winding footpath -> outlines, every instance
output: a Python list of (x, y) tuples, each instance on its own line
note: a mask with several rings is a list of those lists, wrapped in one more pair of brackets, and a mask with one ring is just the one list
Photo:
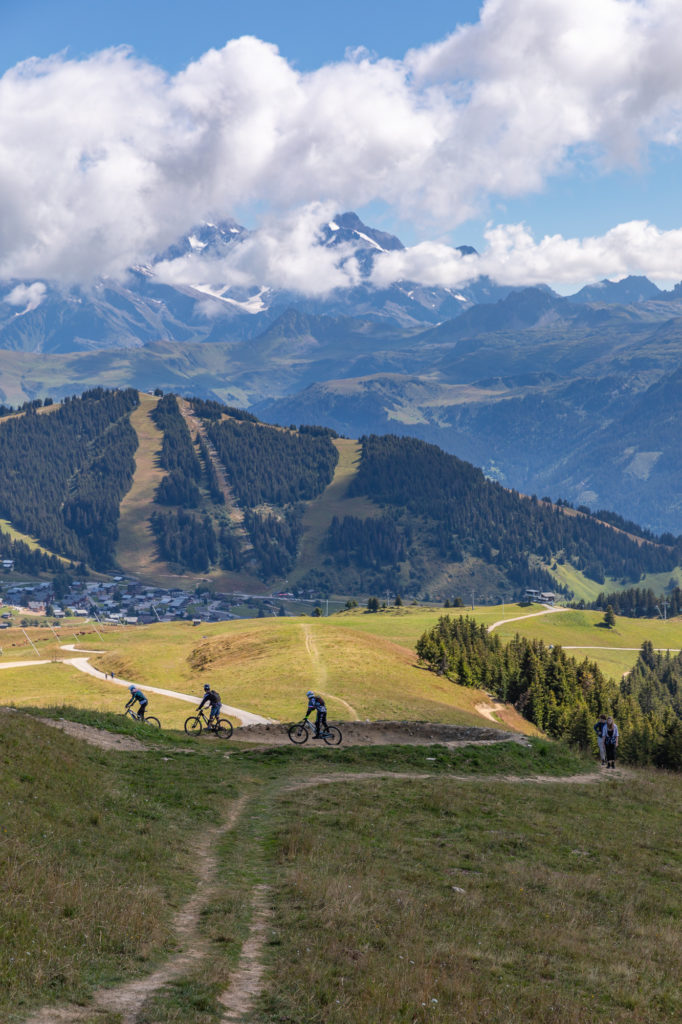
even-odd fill
[[(103, 672), (91, 665), (89, 657), (60, 658), (57, 663), (69, 665), (81, 672), (85, 673), (110, 684), (128, 688), (133, 681), (118, 678)], [(274, 720), (223, 703), (221, 707), (222, 712), (240, 721), (242, 725), (274, 724)], [(169, 697), (196, 705), (198, 696), (162, 688), (145, 685), (144, 689), (150, 693)], [(40, 660), (1, 662), (0, 670), (5, 669), (27, 667), (51, 664), (56, 664), (51, 659)], [(72, 653), (77, 652), (82, 655), (107, 653), (102, 651), (88, 650), (79, 650), (74, 644), (62, 645), (60, 649)]]
[[(195, 858), (197, 889), (175, 916), (174, 929), (179, 951), (147, 976), (95, 991), (88, 1006), (65, 1005), (44, 1007), (27, 1018), (25, 1024), (106, 1024), (114, 1013), (122, 1024), (140, 1024), (151, 1019), (145, 1011), (145, 1003), (169, 983), (196, 969), (209, 954), (209, 943), (201, 929), (201, 913), (216, 896), (222, 870), (217, 851), (220, 838), (227, 832), (236, 828), (250, 805), (247, 794), (242, 794), (232, 804), (223, 823), (204, 834), (198, 842)], [(265, 945), (273, 913), (267, 885), (260, 879), (253, 884), (248, 898), (251, 906), (251, 925), (237, 964), (227, 975), (225, 988), (219, 1000), (223, 1009), (219, 1024), (243, 1024), (252, 1019), (256, 1001), (263, 991), (265, 982)], [(327, 774), (285, 781), (278, 792), (290, 792), (345, 782), (410, 781), (435, 779), (461, 784), (500, 782), (542, 785), (554, 783), (592, 785), (606, 779), (600, 772), (564, 777), (542, 776), (513, 776), (437, 775), (426, 773), (377, 771)], [(628, 776), (627, 770), (619, 769), (609, 779)]]
[(525, 615), (499, 620), (489, 625), (486, 630), (490, 633), (498, 627), (517, 621), (523, 621), (527, 619), (567, 611), (561, 606), (554, 606), (550, 607), (546, 607), (541, 611), (536, 612)]

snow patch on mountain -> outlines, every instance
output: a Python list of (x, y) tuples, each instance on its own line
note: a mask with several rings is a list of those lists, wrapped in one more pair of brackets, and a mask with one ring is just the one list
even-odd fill
[(265, 311), (269, 308), (266, 299), (270, 289), (262, 288), (255, 294), (243, 300), (240, 300), (225, 294), (226, 289), (218, 290), (214, 287), (204, 284), (199, 284), (194, 286), (194, 290), (233, 307), (247, 314), (254, 315)]

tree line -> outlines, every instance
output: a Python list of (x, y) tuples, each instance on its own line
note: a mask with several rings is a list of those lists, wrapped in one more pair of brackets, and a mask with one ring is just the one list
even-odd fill
[[(155, 510), (150, 519), (160, 556), (178, 566), (204, 573), (217, 564), (228, 571), (238, 571), (242, 565), (240, 545), (224, 515), (216, 523), (214, 510), (208, 511), (201, 488), (205, 483), (212, 505), (224, 505), (224, 496), (206, 444), (199, 437), (195, 447), (175, 394), (167, 394), (160, 399), (152, 415), (164, 436), (159, 460), (162, 467), (168, 470), (157, 488), (154, 502), (167, 507), (166, 511)], [(194, 400), (205, 413), (218, 404)]]
[(224, 405), (222, 403), (212, 400), (208, 400), (196, 397), (191, 397), (188, 400), (196, 415), (205, 420), (220, 420), (225, 414), (236, 420), (246, 421), (255, 423), (259, 422), (258, 418), (254, 415), (242, 409)]
[(656, 595), (651, 588), (629, 588), (619, 592), (606, 593), (601, 592), (594, 602), (586, 606), (597, 610), (604, 610), (610, 605), (615, 614), (635, 618), (657, 618), (674, 617), (682, 614), (682, 590), (676, 585), (669, 594)]
[(207, 572), (214, 565), (218, 564), (226, 570), (238, 571), (242, 564), (239, 545), (227, 523), (221, 523), (218, 529), (210, 515), (197, 513), (183, 509), (155, 510), (151, 517), (151, 526), (156, 538), (159, 554), (167, 561), (195, 572)]
[[(13, 539), (11, 535), (0, 529), (0, 559), (14, 561), (14, 571), (36, 576), (43, 572), (50, 573), (57, 573), (63, 570), (63, 564), (60, 559), (37, 548), (33, 548), (23, 541)], [(71, 570), (75, 571), (72, 563)]]
[(262, 578), (267, 579), (277, 576), (285, 576), (295, 564), (302, 529), (300, 510), (290, 509), (278, 515), (247, 510), (244, 514), (244, 523), (254, 548), (254, 553), (260, 564)]
[(627, 763), (652, 764), (682, 771), (682, 704), (680, 700), (680, 684), (682, 680), (682, 657), (656, 654), (649, 642), (643, 644), (636, 666), (620, 683), (606, 678), (596, 663), (586, 658), (580, 662), (566, 654), (561, 647), (517, 636), (507, 643), (468, 616), (442, 616), (436, 625), (423, 633), (416, 645), (417, 656), (428, 668), (460, 685), (480, 688), (513, 705), (527, 719), (554, 738), (561, 738), (589, 750), (594, 742), (593, 724), (600, 713), (611, 714), (616, 718), (621, 736), (620, 754)]

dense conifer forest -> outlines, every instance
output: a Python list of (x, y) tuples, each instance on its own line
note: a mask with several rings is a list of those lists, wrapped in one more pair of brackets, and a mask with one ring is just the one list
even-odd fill
[(649, 641), (644, 643), (635, 667), (619, 684), (606, 678), (596, 664), (586, 659), (580, 662), (566, 654), (560, 646), (549, 646), (540, 641), (519, 637), (506, 644), (469, 616), (444, 616), (418, 640), (416, 647), (418, 658), (433, 671), (461, 685), (480, 688), (515, 706), (527, 719), (554, 738), (564, 738), (589, 750), (593, 742), (593, 724), (600, 713), (614, 714), (621, 734), (620, 756), (631, 763), (646, 764), (682, 769), (682, 657), (657, 654)]
[(338, 566), (354, 564), (362, 568), (378, 569), (383, 566), (396, 564), (404, 560), (411, 542), (412, 529), (400, 530), (389, 516), (362, 519), (354, 516), (345, 516), (341, 519), (334, 515), (325, 543), (326, 548), (333, 556)]
[(603, 582), (605, 575), (637, 581), (642, 573), (671, 571), (680, 557), (679, 547), (635, 540), (620, 530), (605, 526), (590, 515), (571, 515), (536, 498), (526, 498), (487, 479), (481, 470), (425, 442), (405, 437), (371, 435), (362, 439), (363, 451), (358, 473), (350, 485), (349, 494), (366, 496), (376, 503), (420, 519), (425, 526), (424, 537), (439, 558), (456, 562), (468, 555), (496, 564), (516, 586), (539, 585), (547, 589), (559, 589), (550, 574), (532, 566), (528, 559), (538, 555), (545, 563), (568, 561), (591, 579)]
[(295, 563), (301, 532), (300, 515), (296, 509), (292, 509), (279, 516), (249, 511), (245, 512), (244, 523), (252, 542), (255, 554), (261, 567), (262, 576), (266, 579), (287, 574)]
[[(218, 565), (227, 570), (238, 571), (242, 566), (240, 546), (221, 509), (224, 504), (224, 497), (207, 446), (199, 436), (195, 446), (175, 395), (167, 394), (161, 398), (151, 416), (164, 434), (159, 459), (161, 466), (168, 471), (157, 488), (155, 499), (156, 504), (168, 507), (165, 511), (155, 510), (150, 518), (161, 557), (179, 567), (198, 572), (205, 572)], [(224, 410), (218, 403), (196, 400), (192, 401), (210, 418), (215, 418), (216, 410)]]
[(168, 471), (157, 489), (156, 502), (163, 505), (196, 508), (200, 502), (200, 493), (198, 484), (202, 476), (202, 468), (198, 458), (186, 423), (180, 411), (175, 395), (169, 394), (161, 398), (151, 415), (157, 425), (163, 432), (162, 450), (159, 459), (161, 466)]
[(78, 397), (68, 398), (48, 413), (39, 414), (36, 407), (28, 408), (23, 414), (0, 422), (0, 517), (10, 520), (16, 528), (36, 538), (46, 547), (74, 560), (83, 560), (99, 570), (112, 565), (120, 502), (132, 482), (137, 437), (129, 421), (129, 414), (138, 404), (138, 393), (132, 389), (112, 391), (97, 388)]
[(207, 446), (200, 436), (197, 442), (208, 490), (212, 501), (217, 505), (224, 505), (225, 499), (218, 476), (208, 450)]
[(289, 431), (243, 421), (225, 420), (209, 424), (208, 435), (229, 475), (230, 483), (237, 499), (244, 508), (252, 508), (265, 503), (284, 506), (315, 498), (331, 481), (338, 458), (337, 450), (327, 435), (300, 434)]
[(219, 421), (225, 416), (229, 416), (234, 420), (258, 423), (259, 421), (256, 416), (242, 409), (225, 405), (213, 400), (207, 400), (196, 397), (187, 399), (196, 415), (205, 420), (210, 420)]
[(219, 541), (211, 518), (207, 515), (198, 515), (183, 509), (152, 512), (151, 521), (161, 556), (171, 563), (188, 568), (196, 572), (205, 572), (219, 560), (220, 552)]
[[(331, 441), (332, 431), (309, 429), (304, 434), (258, 424), (254, 419), (217, 419), (212, 416), (208, 422), (207, 435), (225, 468), (231, 489), (244, 512), (244, 525), (248, 533), (259, 568), (257, 573), (264, 579), (286, 575), (295, 564), (301, 532), (301, 503), (319, 495), (332, 479), (339, 454)], [(219, 488), (214, 475), (212, 488)], [(203, 407), (197, 404), (194, 410), (198, 412)]]
[[(682, 555), (681, 538), (657, 538), (621, 517), (522, 496), (488, 480), (479, 469), (413, 437), (362, 437), (362, 459), (346, 493), (372, 502), (365, 515), (333, 515), (317, 560), (297, 583), (331, 593), (368, 593), (387, 589), (419, 596), (450, 596), (477, 588), (491, 597), (529, 588), (562, 590), (548, 569), (566, 561), (593, 580), (639, 581), (644, 573), (671, 573)], [(163, 436), (159, 461), (165, 472), (156, 490), (152, 520), (161, 556), (179, 568), (245, 570), (267, 580), (293, 572), (296, 568), (305, 503), (319, 496), (332, 479), (338, 459), (334, 430), (309, 424), (285, 429), (264, 424), (245, 411), (197, 398), (187, 400), (203, 424), (194, 442), (176, 395), (161, 395), (152, 415)], [(29, 402), (0, 420), (0, 516), (65, 558), (103, 570), (113, 565), (120, 501), (131, 485), (137, 440), (128, 416), (138, 402), (137, 392), (96, 389), (53, 407), (51, 400)], [(635, 585), (622, 593), (601, 594), (594, 607), (611, 606), (615, 613), (639, 616), (682, 613), (682, 597), (676, 588), (663, 600)], [(0, 551), (24, 570), (51, 571), (49, 557), (11, 546), (9, 539), (0, 537)], [(225, 503), (232, 496), (241, 513), (248, 540), (232, 523)]]

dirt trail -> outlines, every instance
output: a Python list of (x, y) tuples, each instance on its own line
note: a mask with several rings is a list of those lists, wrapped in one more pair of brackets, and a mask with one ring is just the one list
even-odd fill
[(326, 667), (320, 657), (319, 650), (311, 630), (311, 627), (303, 624), (301, 628), (303, 631), (306, 651), (311, 661), (314, 675), (314, 684), (317, 689), (322, 689), (327, 679), (327, 674)]
[(253, 915), (249, 936), (244, 945), (236, 972), (232, 976), (229, 988), (220, 996), (220, 1002), (226, 1008), (222, 1018), (222, 1024), (239, 1024), (251, 1009), (256, 997), (262, 991), (264, 967), (262, 960), (262, 952), (266, 936), (267, 927), (272, 915), (271, 909), (267, 902), (267, 890), (265, 886), (257, 885), (253, 891)]
[(283, 787), (283, 792), (300, 790), (333, 783), (381, 780), (387, 781), (398, 780), (422, 781), (432, 779), (443, 781), (468, 782), (499, 782), (545, 784), (553, 783), (568, 784), (591, 784), (611, 778), (622, 778), (628, 774), (627, 770), (617, 769), (612, 772), (597, 771), (573, 776), (545, 776), (541, 775), (527, 776), (505, 775), (466, 775), (399, 772), (365, 772), (332, 774), (316, 776), (310, 779), (296, 780)]
[[(197, 877), (203, 884), (174, 918), (174, 930), (181, 951), (150, 975), (112, 988), (96, 990), (90, 1006), (45, 1007), (27, 1019), (24, 1024), (95, 1024), (100, 1017), (113, 1012), (119, 1014), (121, 1024), (138, 1024), (144, 1002), (163, 986), (203, 959), (208, 951), (208, 942), (199, 932), (198, 926), (201, 913), (215, 893), (218, 864), (215, 848), (220, 835), (235, 827), (248, 802), (245, 794), (233, 804), (227, 819), (221, 826), (204, 835), (197, 845), (195, 860)], [(252, 921), (249, 935), (243, 946), (239, 963), (219, 1000), (225, 1009), (220, 1024), (240, 1024), (246, 1020), (264, 986), (263, 948), (271, 915), (266, 885), (256, 885), (252, 892)], [(611, 774), (600, 771), (568, 777), (503, 775), (499, 776), (435, 774), (410, 772), (364, 772), (329, 774), (291, 781), (283, 786), (281, 792), (290, 792), (323, 785), (362, 781), (399, 780), (421, 781), (431, 779), (461, 783), (498, 782), (533, 784), (592, 784), (607, 779), (628, 777), (628, 770), (618, 769)]]
[[(89, 657), (77, 657), (79, 658), (63, 659), (63, 663), (70, 665), (80, 671), (117, 686), (129, 687), (132, 681), (122, 679), (101, 671), (90, 664)], [(269, 724), (272, 720), (256, 714), (222, 703), (221, 712), (236, 719), (244, 725), (255, 724)], [(189, 703), (195, 706), (200, 698), (196, 695), (186, 694), (178, 691), (142, 684), (147, 692), (169, 697)]]
[(482, 716), (486, 718), (495, 724), (499, 724), (499, 720), (494, 716), (504, 709), (504, 705), (498, 702), (488, 704), (480, 703), (474, 705), (474, 709)]
[(345, 700), (325, 690), (325, 685), (327, 681), (327, 669), (322, 659), (313, 633), (310, 626), (304, 624), (300, 625), (304, 633), (306, 651), (311, 660), (316, 678), (313, 684), (322, 696), (328, 700), (336, 701), (344, 707), (354, 721), (359, 721), (359, 716), (355, 708)]
[(114, 1012), (120, 1014), (121, 1024), (136, 1024), (142, 1005), (147, 998), (174, 978), (179, 976), (195, 963), (204, 957), (208, 949), (208, 941), (199, 933), (198, 926), (201, 912), (215, 895), (218, 862), (215, 852), (216, 840), (224, 833), (234, 828), (247, 801), (243, 796), (234, 803), (226, 820), (220, 827), (204, 834), (197, 845), (195, 860), (198, 888), (191, 898), (177, 913), (174, 920), (175, 937), (182, 950), (150, 975), (112, 988), (96, 990), (90, 1007), (46, 1007), (26, 1020), (25, 1024), (78, 1024), (95, 1022), (99, 1013), (108, 1014)]
[(536, 612), (521, 616), (499, 620), (491, 624), (487, 627), (487, 631), (491, 633), (498, 627), (510, 623), (540, 616), (562, 612), (569, 610), (561, 606), (555, 606), (551, 607), (546, 607), (541, 611)]
[[(496, 728), (402, 721), (357, 721), (340, 721), (344, 746), (360, 745), (367, 746), (392, 744), (423, 745), (439, 744), (450, 747), (507, 742), (513, 742), (523, 745), (528, 745), (528, 738), (523, 734), (504, 730), (496, 724)], [(290, 744), (287, 724), (276, 724), (247, 726), (235, 730), (233, 736), (234, 740), (257, 743), (264, 747)]]
[(58, 720), (43, 718), (38, 718), (42, 723), (62, 731), (68, 735), (104, 750), (134, 751), (139, 752), (149, 749), (143, 742), (133, 737), (115, 734), (103, 729), (98, 729), (91, 726), (62, 719)]

